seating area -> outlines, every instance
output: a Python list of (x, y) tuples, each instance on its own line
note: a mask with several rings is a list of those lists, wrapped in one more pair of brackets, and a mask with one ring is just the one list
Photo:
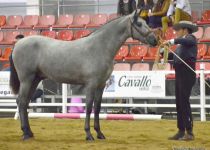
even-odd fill
[[(116, 63), (114, 66), (114, 71), (151, 71), (152, 69), (152, 66), (149, 65), (149, 63), (132, 63), (134, 64), (126, 63)], [(165, 63), (165, 69), (163, 70), (169, 71), (173, 69), (169, 63), (167, 63), (166, 65)], [(205, 70), (209, 70), (210, 68), (210, 63), (205, 62), (203, 63), (205, 66)], [(196, 70), (200, 70), (200, 62), (197, 62), (196, 65)], [(156, 68), (153, 68), (153, 70), (159, 71), (158, 70), (160, 69)]]
[(201, 20), (197, 21), (197, 24), (200, 25), (205, 25), (210, 24), (210, 10), (205, 10), (202, 14)]
[(98, 27), (108, 22), (109, 21), (118, 17), (116, 14), (109, 14), (111, 15), (103, 14), (95, 14), (89, 15), (91, 14), (78, 14), (76, 15), (66, 14), (64, 15), (60, 15), (56, 21), (56, 16), (52, 15), (45, 15), (41, 16), (35, 15), (28, 15), (24, 16), (16, 15), (12, 15), (7, 17), (3, 15), (0, 16), (0, 28), (3, 29), (38, 29), (57, 28), (89, 28)]
[[(116, 18), (119, 16), (116, 14), (78, 14), (74, 15), (70, 14), (64, 14), (66, 15), (61, 15), (57, 18), (53, 15), (45, 15), (41, 16), (35, 15), (28, 15), (24, 16), (16, 15), (8, 16), (0, 15), (0, 43), (1, 53), (0, 62), (8, 62), (10, 53), (13, 46), (15, 42), (15, 37), (19, 34), (23, 34), (25, 37), (33, 35), (39, 35), (46, 36), (52, 38), (66, 41), (70, 41), (82, 38), (89, 35), (94, 30), (111, 20)], [(158, 47), (149, 47), (143, 44), (136, 40), (129, 38), (119, 50), (114, 60), (118, 63), (124, 63), (135, 64), (130, 70), (139, 70), (143, 69), (148, 70), (148, 67), (145, 67), (145, 63), (154, 62), (155, 58), (157, 54)], [(194, 34), (198, 40), (198, 54), (197, 58), (200, 60), (210, 60), (210, 10), (205, 10), (202, 14), (201, 20), (195, 20), (198, 19), (198, 14), (195, 12), (192, 13), (194, 22), (199, 25), (199, 30)], [(165, 35), (165, 39), (168, 40), (176, 37), (174, 30), (172, 28), (168, 28)], [(175, 50), (176, 46), (172, 46), (172, 50)], [(141, 64), (134, 63), (141, 62)]]
[[(171, 65), (172, 64), (167, 63), (166, 62), (165, 67), (166, 68), (162, 69), (156, 67), (152, 68), (153, 66), (151, 64), (147, 63), (132, 63), (134, 64), (126, 63), (116, 63), (114, 66), (114, 71), (149, 71), (153, 70), (158, 71), (172, 71), (174, 70)], [(175, 74), (172, 74), (168, 73), (170, 74), (166, 74), (166, 79), (169, 80), (174, 80), (175, 78)], [(206, 62), (204, 62), (205, 70), (210, 70), (210, 63)], [(196, 65), (196, 70), (200, 70), (200, 62), (197, 62)], [(205, 77), (206, 78), (210, 78), (210, 74), (206, 74)], [(199, 75), (195, 76), (198, 78), (199, 78)]]
[[(52, 15), (45, 15), (41, 16), (37, 15), (28, 15), (24, 16), (18, 15), (11, 15), (6, 17), (5, 15), (0, 15), (0, 28), (3, 29), (32, 29), (61, 28), (87, 28), (98, 27), (104, 24), (113, 19), (117, 18), (119, 16), (116, 14), (87, 14), (83, 13), (85, 14), (78, 14), (74, 15), (70, 14), (60, 15), (56, 20), (56, 16)], [(210, 10), (205, 10), (202, 14), (202, 16), (200, 20), (198, 20), (198, 16), (197, 12), (193, 11), (192, 13), (193, 19), (193, 21), (199, 25), (210, 25)]]
[[(145, 62), (150, 61), (148, 62), (154, 61), (157, 54), (158, 48), (159, 47), (149, 47), (145, 45), (131, 45), (129, 46), (123, 45), (118, 52), (115, 58), (116, 61), (127, 61), (127, 62), (131, 61)], [(210, 58), (210, 46), (207, 44), (203, 43), (199, 43), (198, 46), (198, 50), (197, 59), (202, 60), (206, 59), (205, 60)], [(171, 50), (174, 50), (175, 48), (176, 47), (172, 47)]]

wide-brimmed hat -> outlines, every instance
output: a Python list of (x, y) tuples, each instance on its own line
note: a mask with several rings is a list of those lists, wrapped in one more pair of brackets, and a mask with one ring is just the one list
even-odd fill
[(187, 28), (191, 30), (193, 32), (197, 32), (198, 30), (198, 29), (197, 25), (189, 21), (180, 21), (180, 22), (174, 25), (173, 28), (174, 30), (178, 30), (183, 28)]

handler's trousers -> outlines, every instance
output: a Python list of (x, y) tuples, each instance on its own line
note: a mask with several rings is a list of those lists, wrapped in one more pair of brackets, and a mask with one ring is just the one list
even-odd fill
[(164, 33), (165, 33), (168, 27), (168, 24), (171, 23), (174, 25), (174, 24), (179, 23), (179, 21), (185, 20), (187, 21), (191, 21), (192, 19), (192, 18), (189, 14), (178, 8), (176, 8), (175, 13), (173, 16), (174, 18), (174, 22), (172, 22), (172, 21), (168, 16), (162, 17), (162, 29)]
[[(183, 64), (179, 64), (181, 65), (175, 65), (175, 70), (176, 76), (175, 87), (176, 101), (177, 119), (177, 126), (179, 130), (184, 131), (192, 131), (193, 127), (193, 122), (190, 104), (189, 98), (190, 98), (192, 88), (195, 83), (196, 79), (196, 74), (189, 69), (188, 67)], [(195, 69), (195, 65), (194, 63), (190, 65), (193, 69)]]

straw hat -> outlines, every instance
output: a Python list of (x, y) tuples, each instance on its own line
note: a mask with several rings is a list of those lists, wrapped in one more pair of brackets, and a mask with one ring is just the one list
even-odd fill
[(183, 28), (187, 28), (191, 30), (192, 32), (193, 33), (198, 31), (198, 29), (197, 25), (193, 23), (190, 21), (180, 21), (180, 22), (176, 24), (173, 26), (174, 30), (178, 30)]

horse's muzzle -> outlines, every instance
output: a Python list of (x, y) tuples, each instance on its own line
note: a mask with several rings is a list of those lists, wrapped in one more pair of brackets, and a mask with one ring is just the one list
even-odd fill
[(148, 35), (146, 38), (147, 43), (152, 46), (156, 46), (158, 43), (157, 37), (152, 33), (153, 34)]

